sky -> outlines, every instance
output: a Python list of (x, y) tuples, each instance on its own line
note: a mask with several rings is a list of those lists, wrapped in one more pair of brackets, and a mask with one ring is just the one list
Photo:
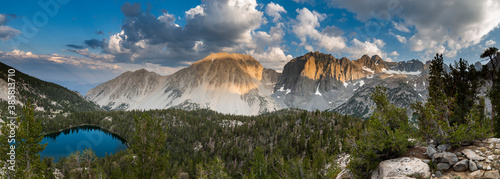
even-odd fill
[(93, 0), (21, 0), (1, 2), (0, 10), (0, 61), (37, 78), (59, 84), (84, 95), (88, 90), (127, 71), (134, 71), (142, 68), (164, 75), (171, 74), (212, 53), (222, 52), (247, 54), (252, 56), (265, 67), (281, 71), (286, 63), (292, 59), (313, 51), (331, 54), (338, 58), (347, 57), (354, 61), (364, 55), (380, 55), (385, 61), (431, 60), (436, 53), (444, 54), (446, 64), (463, 58), (471, 63), (480, 61), (479, 55), (483, 50), (500, 42), (500, 1), (496, 0), (360, 0), (192, 0), (185, 1), (171, 0), (150, 1)]

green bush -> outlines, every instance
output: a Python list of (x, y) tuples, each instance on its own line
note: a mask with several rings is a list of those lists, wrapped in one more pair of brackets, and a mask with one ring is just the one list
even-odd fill
[(371, 171), (375, 169), (380, 162), (387, 159), (395, 158), (405, 153), (408, 147), (414, 146), (414, 140), (408, 140), (413, 138), (416, 130), (409, 123), (406, 113), (406, 109), (397, 108), (395, 105), (389, 103), (386, 92), (387, 90), (383, 87), (378, 86), (372, 94), (371, 98), (375, 103), (377, 105), (373, 114), (366, 122), (365, 128), (359, 132), (359, 136), (355, 139), (351, 138), (351, 144), (350, 148), (351, 160), (348, 167), (355, 175), (361, 178), (369, 177)]

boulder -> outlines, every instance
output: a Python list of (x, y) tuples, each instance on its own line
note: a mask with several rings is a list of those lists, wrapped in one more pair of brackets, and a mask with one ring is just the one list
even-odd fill
[(443, 153), (438, 153), (434, 155), (433, 160), (433, 162), (438, 163), (446, 163), (450, 165), (453, 165), (458, 162), (458, 158), (455, 154), (448, 152), (441, 152)]
[(467, 159), (463, 159), (465, 160), (462, 160), (458, 162), (454, 165), (453, 164), (453, 169), (458, 172), (461, 172), (467, 170), (469, 167), (469, 161)]
[(495, 171), (486, 171), (483, 176), (483, 178), (499, 179), (500, 177), (499, 171), (497, 170), (493, 170)]
[(448, 170), (450, 167), (451, 166), (447, 163), (439, 163), (436, 165), (436, 169), (441, 171), (444, 170)]
[(442, 144), (438, 146), (437, 147), (438, 151), (443, 152), (441, 151), (445, 151), (451, 148), (451, 145), (447, 144)]
[(481, 178), (483, 176), (484, 172), (484, 171), (481, 170), (477, 170), (469, 174), (469, 178)]
[(490, 138), (485, 141), (488, 143), (500, 143), (500, 138)]
[(402, 157), (404, 158), (399, 158), (388, 160), (382, 161), (379, 165), (378, 169), (373, 172), (371, 178), (374, 179), (380, 179), (390, 177), (405, 177), (417, 175), (421, 176), (425, 178), (431, 175), (429, 166), (420, 159), (414, 158)]
[(485, 160), (485, 158), (478, 155), (473, 151), (469, 149), (466, 149), (462, 151), (463, 154), (467, 156), (468, 159), (477, 161), (481, 161)]
[(469, 162), (469, 170), (472, 172), (476, 171), (478, 168), (475, 162), (471, 160)]
[(426, 150), (426, 155), (430, 158), (432, 159), (434, 155), (435, 153), (436, 155), (437, 151), (432, 145), (429, 145)]

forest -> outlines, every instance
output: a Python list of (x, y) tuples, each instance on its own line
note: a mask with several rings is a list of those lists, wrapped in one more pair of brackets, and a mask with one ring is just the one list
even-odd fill
[[(497, 64), (500, 52), (495, 47), (485, 50), (481, 57), (491, 62), (479, 71), (462, 59), (450, 66), (450, 70), (445, 72), (443, 55), (438, 54), (431, 60), (427, 102), (418, 102), (412, 105), (414, 113), (411, 119), (406, 114), (406, 109), (398, 108), (389, 102), (385, 87), (379, 86), (373, 91), (371, 98), (376, 105), (371, 118), (365, 119), (324, 111), (307, 111), (296, 109), (287, 109), (254, 116), (239, 116), (222, 114), (205, 109), (192, 111), (173, 109), (141, 111), (98, 111), (74, 112), (68, 115), (55, 115), (34, 111), (30, 105), (25, 106), (18, 119), (19, 129), (17, 138), (20, 155), (16, 172), (7, 172), (6, 175), (22, 178), (55, 178), (54, 172), (61, 173), (66, 178), (334, 178), (340, 171), (337, 160), (341, 155), (350, 154), (351, 161), (347, 167), (357, 178), (367, 178), (382, 160), (399, 157), (412, 147), (433, 144), (449, 144), (456, 147), (469, 144), (475, 140), (484, 139), (495, 135), (499, 138), (500, 124), (500, 71)], [(52, 158), (41, 158), (38, 154), (45, 146), (39, 143), (44, 135), (82, 125), (94, 125), (120, 136), (126, 140), (130, 147), (126, 150), (104, 157), (97, 157), (91, 149), (76, 152), (54, 163)], [(0, 144), (2, 165), (6, 166), (8, 142), (2, 134)], [(491, 116), (486, 115), (486, 98), (491, 100)], [(5, 123), (1, 130), (7, 130)]]

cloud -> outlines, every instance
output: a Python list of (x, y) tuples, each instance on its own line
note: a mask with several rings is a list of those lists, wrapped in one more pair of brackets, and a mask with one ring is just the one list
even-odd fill
[(6, 25), (7, 22), (13, 19), (17, 18), (18, 17), (14, 14), (0, 14), (0, 25)]
[(130, 4), (129, 2), (125, 2), (121, 7), (121, 12), (127, 17), (135, 17), (141, 14), (142, 12), (141, 5), (140, 3), (136, 3)]
[(22, 33), (22, 32), (18, 30), (8, 26), (6, 26), (7, 22), (13, 19), (17, 18), (18, 17), (14, 14), (0, 14), (0, 39), (4, 41), (6, 41)]
[(304, 47), (307, 51), (314, 51), (313, 47), (309, 44), (312, 44), (307, 40), (312, 40), (314, 44), (318, 47), (323, 49), (331, 53), (338, 53), (342, 49), (346, 47), (346, 45), (343, 37), (338, 34), (344, 33), (339, 31), (339, 29), (333, 26), (326, 27), (321, 33), (317, 28), (320, 26), (320, 22), (326, 18), (326, 14), (319, 13), (316, 11), (311, 11), (306, 8), (296, 9), (298, 14), (296, 18), (296, 22), (293, 26), (292, 32), (299, 38), (301, 42), (299, 45)]
[(96, 31), (96, 34), (99, 35), (105, 35), (103, 31), (101, 29), (100, 31)]
[(399, 56), (399, 53), (396, 51), (394, 51), (389, 54), (392, 56)]
[(500, 12), (500, 2), (496, 0), (484, 0), (480, 1), (460, 0), (444, 0), (438, 1), (430, 0), (408, 1), (403, 1), (381, 0), (377, 1), (367, 0), (330, 0), (330, 4), (338, 8), (344, 8), (356, 14), (356, 18), (362, 21), (367, 21), (375, 19), (386, 20), (397, 19), (401, 19), (401, 22), (397, 23), (399, 30), (406, 31), (400, 24), (405, 24), (405, 27), (409, 27), (414, 28), (415, 34), (408, 40), (411, 51), (423, 52), (426, 54), (434, 54), (437, 52), (443, 52), (447, 56), (452, 57), (456, 55), (457, 51), (477, 44), (490, 32), (499, 26), (500, 22), (498, 15)]
[(278, 4), (276, 4), (272, 2), (270, 2), (266, 7), (266, 14), (267, 14), (272, 17), (273, 17), (273, 21), (276, 22), (280, 20), (281, 18), (280, 12), (281, 13), (287, 13), (287, 12), (284, 8), (284, 7)]
[(391, 31), (390, 30), (389, 35), (395, 36), (393, 37), (397, 37), (395, 38), (401, 43), (406, 44), (407, 42), (407, 41), (406, 37), (399, 35), (395, 34)]
[(315, 0), (293, 0), (294, 2), (301, 3), (305, 3), (314, 4), (315, 2)]
[(411, 31), (406, 26), (400, 23), (395, 23), (397, 22), (392, 21), (392, 23), (395, 29), (397, 29), (399, 31), (408, 33)]
[(126, 16), (122, 23), (120, 33), (112, 34), (109, 38), (101, 40), (92, 39), (84, 42), (91, 48), (101, 48), (103, 53), (114, 55), (116, 62), (131, 63), (152, 63), (173, 66), (184, 66), (184, 62), (188, 62), (198, 60), (212, 53), (221, 51), (242, 53), (248, 51), (256, 43), (252, 36), (264, 21), (263, 12), (257, 10), (258, 5), (256, 0), (204, 0), (202, 4), (185, 12), (185, 23), (184, 28), (175, 23), (177, 18), (173, 15), (164, 10), (160, 16), (156, 16), (147, 11), (141, 10), (141, 4), (134, 4), (126, 3), (121, 6), (122, 13)]
[(364, 55), (370, 55), (368, 56), (378, 55), (383, 59), (386, 61), (392, 61), (392, 59), (388, 57), (386, 53), (382, 52), (381, 48), (382, 49), (385, 45), (385, 41), (384, 43), (383, 40), (374, 38), (369, 41), (365, 41), (363, 42), (355, 38), (349, 43), (352, 45), (344, 50), (348, 53), (351, 54), (350, 59), (355, 59), (359, 58)]
[(485, 45), (488, 46), (492, 46), (496, 44), (496, 41), (492, 40), (487, 40), (489, 41), (486, 41)]
[(86, 47), (72, 44), (68, 44), (65, 46), (76, 49), (82, 49)]
[(16, 29), (10, 28), (12, 27), (2, 25), (1, 27), (0, 25), (0, 39), (2, 39), (4, 41), (8, 40), (22, 33), (20, 32), (22, 31), (20, 31)]
[(106, 41), (105, 39), (101, 40), (93, 39), (89, 39), (91, 40), (85, 40), (84, 43), (88, 46), (93, 49), (100, 48), (104, 47), (106, 43), (105, 41)]

